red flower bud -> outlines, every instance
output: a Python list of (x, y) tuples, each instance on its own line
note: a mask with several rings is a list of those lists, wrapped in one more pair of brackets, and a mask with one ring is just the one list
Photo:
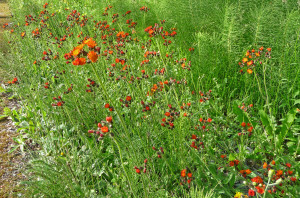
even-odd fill
[(112, 122), (112, 117), (110, 116), (108, 117), (106, 117), (106, 121), (110, 123)]

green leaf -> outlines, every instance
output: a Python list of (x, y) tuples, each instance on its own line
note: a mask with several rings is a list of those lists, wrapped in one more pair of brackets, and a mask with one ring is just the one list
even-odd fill
[(237, 104), (235, 104), (233, 108), (233, 112), (237, 115), (237, 118), (240, 123), (244, 122), (248, 123), (250, 122), (248, 118), (248, 117), (244, 111), (239, 108)]
[(9, 117), (6, 115), (0, 115), (0, 121), (7, 119)]
[(286, 146), (287, 145), (289, 147), (295, 146), (295, 142), (287, 142)]
[(298, 100), (295, 100), (294, 105), (299, 104), (300, 104), (300, 99), (296, 99)]
[(0, 88), (0, 93), (4, 93), (6, 91), (1, 85)]
[(228, 158), (229, 161), (232, 161), (236, 159), (233, 154), (230, 154)]
[(297, 108), (294, 108), (288, 112), (282, 124), (280, 129), (280, 133), (278, 139), (278, 146), (280, 146), (283, 142), (288, 134), (289, 130), (293, 123), (296, 117), (297, 110), (295, 109)]
[(233, 188), (233, 186), (235, 183), (236, 178), (235, 174), (232, 174), (232, 177), (229, 182), (231, 188), (232, 186)]
[(269, 136), (273, 136), (274, 132), (274, 128), (275, 128), (272, 124), (270, 119), (266, 113), (262, 110), (260, 110), (259, 113), (262, 123), (266, 131)]
[(224, 184), (228, 184), (232, 178), (233, 174), (229, 174), (227, 177), (227, 178), (224, 182)]
[(7, 153), (9, 154), (14, 152), (19, 146), (20, 145), (18, 145), (14, 147)]

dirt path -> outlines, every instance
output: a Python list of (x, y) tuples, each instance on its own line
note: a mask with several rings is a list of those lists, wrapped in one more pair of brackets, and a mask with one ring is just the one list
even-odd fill
[[(22, 173), (25, 161), (25, 157), (22, 155), (18, 149), (11, 153), (9, 152), (15, 144), (13, 138), (18, 136), (19, 134), (11, 119), (7, 117), (2, 117), (4, 108), (14, 109), (18, 109), (19, 107), (16, 101), (9, 99), (9, 94), (3, 93), (2, 94), (0, 90), (0, 198), (13, 197), (22, 197), (21, 189), (22, 188), (18, 187), (20, 181), (24, 179)], [(3, 29), (2, 25), (5, 23), (9, 23), (10, 19), (10, 14), (8, 5), (5, 0), (0, 0), (0, 53), (6, 53), (6, 43), (3, 39)], [(0, 84), (3, 84), (12, 78), (0, 65)]]

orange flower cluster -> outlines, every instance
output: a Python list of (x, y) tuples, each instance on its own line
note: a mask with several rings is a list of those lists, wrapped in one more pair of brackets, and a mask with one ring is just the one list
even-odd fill
[(201, 117), (199, 120), (201, 124), (201, 125), (199, 124), (194, 127), (196, 131), (197, 130), (208, 131), (210, 130), (206, 127), (210, 125), (209, 124), (213, 121), (211, 120), (213, 119), (209, 118), (206, 120)]
[(53, 100), (57, 101), (57, 102), (52, 104), (53, 107), (62, 107), (64, 105), (65, 101), (63, 101), (61, 96), (56, 97), (58, 98), (54, 97), (53, 96)]
[(153, 146), (152, 148), (155, 152), (156, 150), (157, 158), (159, 158), (159, 160), (162, 156), (163, 153), (164, 155), (164, 151), (163, 147), (161, 147), (158, 149)]
[(199, 136), (198, 138), (194, 133), (191, 138), (193, 140), (190, 146), (195, 149), (198, 150), (202, 149), (200, 148), (204, 149), (204, 145), (202, 141), (201, 142), (201, 137)]
[(260, 47), (257, 51), (253, 49), (247, 51), (245, 56), (239, 64), (242, 69), (241, 68), (240, 73), (243, 73), (244, 71), (243, 67), (244, 68), (245, 67), (248, 74), (252, 74), (254, 70), (254, 69), (257, 65), (258, 64), (262, 64), (262, 56), (264, 52), (266, 58), (271, 58), (271, 48), (267, 48), (267, 50), (265, 53), (264, 48), (265, 47)]
[(238, 107), (242, 110), (246, 112), (251, 108), (253, 107), (253, 104), (249, 104), (248, 106), (243, 103), (242, 102), (242, 106), (239, 105)]
[(93, 87), (98, 87), (100, 86), (96, 84), (96, 82), (90, 79), (87, 80), (91, 83), (87, 84), (89, 85), (85, 85), (90, 89), (86, 89), (86, 92), (90, 92), (88, 93), (93, 92), (94, 92)]
[(147, 165), (148, 159), (145, 159), (144, 162), (144, 169), (143, 167), (139, 167), (139, 169), (136, 165), (134, 168), (135, 169), (137, 174), (140, 174), (142, 169), (143, 169), (143, 173), (146, 173), (147, 171)]
[(3, 27), (4, 28), (8, 27), (8, 25), (10, 24), (7, 23), (3, 24), (2, 28)]
[(181, 170), (180, 177), (181, 175), (180, 179), (181, 177), (181, 181), (180, 185), (184, 185), (182, 184), (187, 183), (190, 188), (190, 184), (193, 178), (192, 174), (189, 170), (188, 168)]
[(256, 182), (258, 184), (263, 184), (264, 183), (262, 178), (259, 176), (257, 176), (251, 179), (252, 182)]
[(146, 103), (143, 101), (141, 101), (142, 107), (143, 105), (143, 110), (141, 111), (146, 112), (147, 112), (151, 111), (151, 108), (149, 108), (154, 106), (156, 102), (154, 101), (151, 103), (152, 102)]
[(150, 9), (148, 7), (144, 6), (143, 5), (140, 9), (140, 11), (148, 12)]
[(114, 107), (112, 106), (108, 103), (106, 104), (105, 104), (104, 108), (108, 108), (110, 112), (111, 111), (114, 111)]
[(249, 169), (245, 169), (247, 170), (240, 170), (240, 172), (245, 179), (246, 177), (246, 176), (250, 174), (252, 171)]
[[(100, 48), (96, 48), (97, 44), (92, 38), (86, 38), (83, 42), (83, 43), (74, 48), (71, 52), (65, 54), (64, 56), (66, 60), (70, 60), (69, 59), (73, 60), (73, 65), (84, 65), (91, 62), (93, 63), (97, 62), (99, 55)], [(84, 50), (85, 45), (86, 47), (87, 45), (90, 50), (88, 53)], [(88, 60), (84, 57), (79, 57), (82, 56), (87, 56)], [(66, 62), (69, 63), (69, 62), (70, 61)], [(95, 50), (97, 51), (94, 51)]]
[(248, 136), (251, 136), (252, 135), (253, 127), (250, 123), (247, 123), (247, 124), (244, 122), (242, 122), (241, 125), (243, 128), (243, 132), (242, 133), (238, 133), (239, 136), (244, 135), (248, 132)]
[(187, 64), (187, 59), (185, 58), (183, 58), (179, 60), (176, 60), (176, 63), (180, 64), (182, 69), (187, 69), (189, 72), (191, 68), (191, 62), (190, 60)]
[(158, 84), (154, 84), (152, 88), (151, 87), (150, 92), (151, 93), (147, 92), (147, 96), (151, 96), (155, 95), (155, 94), (160, 92), (163, 91), (163, 90), (165, 86), (163, 85), (168, 85), (170, 81), (167, 81), (163, 82), (159, 82)]
[(149, 56), (155, 57), (156, 56), (160, 56), (160, 52), (158, 51), (159, 52), (153, 51), (146, 51), (144, 55), (145, 59), (146, 58)]
[(9, 84), (18, 84), (19, 83), (17, 78), (16, 77), (11, 81), (6, 82)]
[(229, 162), (229, 166), (237, 166), (238, 165), (240, 161), (238, 160), (234, 160)]
[[(110, 132), (113, 127), (113, 120), (112, 116), (107, 116), (105, 120), (103, 120), (99, 123), (98, 124), (98, 129), (96, 130), (88, 130), (88, 133), (94, 134), (99, 136), (97, 140), (99, 140), (97, 141), (103, 140), (104, 137), (106, 133)], [(109, 134), (112, 136), (115, 134), (111, 133)]]
[(200, 97), (201, 95), (200, 102), (201, 103), (203, 103), (210, 99), (212, 97), (210, 95), (212, 91), (210, 90), (206, 93), (201, 92), (203, 91), (199, 91)]
[(123, 106), (128, 107), (130, 106), (128, 105), (130, 105), (132, 101), (132, 97), (130, 96), (128, 96), (124, 99), (126, 100), (120, 99), (121, 104), (122, 102), (122, 107), (125, 107)]
[(175, 126), (174, 125), (175, 118), (179, 117), (180, 113), (180, 112), (176, 110), (176, 108), (169, 104), (169, 106), (168, 104), (169, 109), (165, 114), (166, 117), (162, 119), (162, 121), (161, 126), (166, 127), (167, 125), (169, 129), (174, 129)]

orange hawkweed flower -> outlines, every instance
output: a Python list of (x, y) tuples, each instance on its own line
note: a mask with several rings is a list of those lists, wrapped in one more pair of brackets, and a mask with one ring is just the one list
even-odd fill
[(107, 126), (103, 126), (101, 129), (102, 132), (105, 133), (109, 132), (109, 128)]
[(264, 189), (258, 186), (254, 187), (256, 188), (258, 193), (261, 194), (265, 193), (264, 192)]
[(86, 40), (82, 43), (89, 45), (87, 46), (90, 48), (95, 48), (97, 44), (96, 42), (91, 39), (93, 38), (90, 38)]
[(22, 38), (24, 38), (26, 34), (26, 32), (22, 32), (21, 35)]
[(252, 178), (251, 181), (254, 182), (258, 183), (263, 184), (263, 181), (261, 177), (259, 176)]
[(185, 177), (186, 175), (186, 169), (183, 169), (181, 172), (181, 177)]
[(234, 160), (235, 165), (238, 165), (240, 161), (238, 160)]
[(132, 97), (131, 96), (127, 96), (126, 99), (127, 101), (131, 101), (132, 99)]
[(82, 65), (86, 64), (86, 59), (84, 58), (77, 58), (73, 61), (73, 65)]
[(142, 173), (141, 172), (139, 168), (136, 168), (136, 173), (138, 174)]
[(250, 174), (252, 171), (249, 169), (245, 170), (246, 175), (247, 174)]
[(106, 117), (106, 121), (110, 123), (112, 122), (112, 116), (108, 116), (110, 117)]
[(80, 49), (75, 49), (72, 51), (72, 55), (75, 57), (79, 55), (81, 51)]
[(243, 58), (242, 61), (244, 63), (246, 63), (248, 60), (248, 58)]
[(273, 159), (271, 163), (273, 165), (275, 165), (275, 161)]
[(264, 161), (263, 167), (264, 169), (267, 168), (268, 164), (265, 162)]
[(276, 175), (276, 176), (280, 176), (279, 177), (283, 174), (283, 171), (281, 170), (277, 170)]
[(82, 50), (85, 45), (86, 44), (82, 44), (78, 45), (75, 49), (77, 49)]
[(293, 182), (294, 182), (298, 179), (296, 177), (292, 177), (289, 179)]
[(268, 50), (270, 53), (271, 49), (272, 48), (267, 48), (267, 52)]
[(253, 70), (251, 69), (247, 69), (247, 72), (250, 74), (254, 73), (253, 72)]
[(246, 65), (251, 66), (253, 64), (253, 60), (252, 60), (246, 63), (248, 64)]
[(188, 173), (187, 175), (190, 179), (192, 177), (192, 173)]
[(88, 57), (93, 63), (97, 61), (98, 57), (98, 55), (95, 51), (91, 51), (88, 53)]

